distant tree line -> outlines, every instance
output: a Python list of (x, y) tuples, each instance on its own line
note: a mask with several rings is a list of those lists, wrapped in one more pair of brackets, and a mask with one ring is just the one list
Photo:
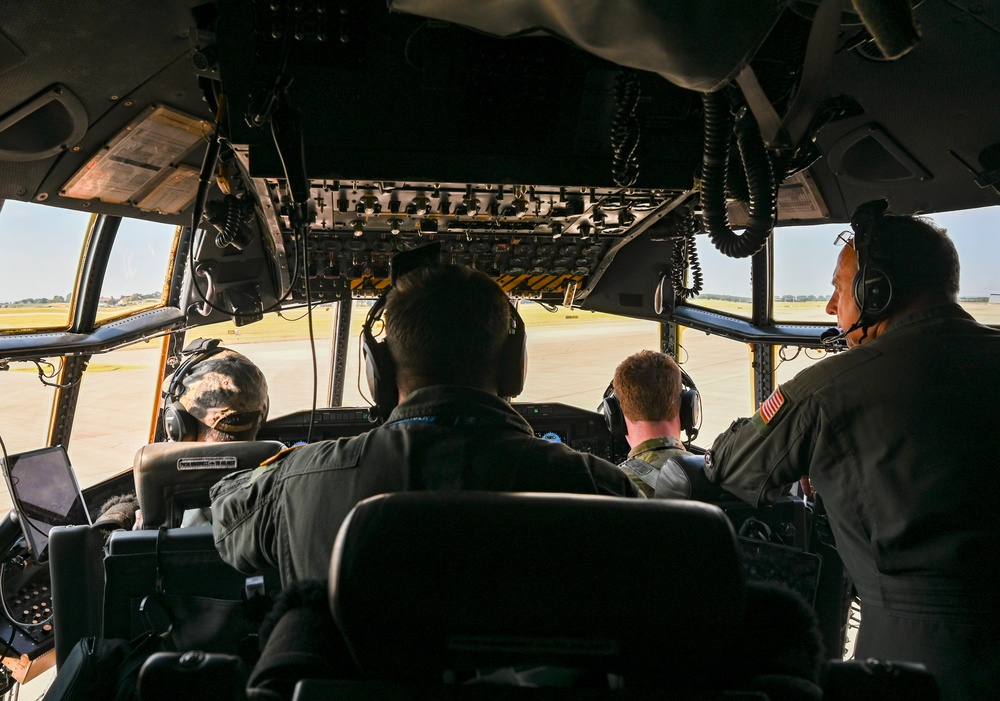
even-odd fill
[(777, 295), (774, 299), (779, 302), (787, 303), (792, 302), (813, 302), (820, 301), (825, 302), (829, 300), (829, 295)]
[(707, 299), (724, 301), (750, 303), (752, 298), (729, 295), (708, 294), (699, 294), (697, 299)]
[(72, 295), (62, 296), (64, 295), (56, 295), (51, 298), (27, 298), (10, 302), (0, 302), (0, 307), (10, 307), (33, 306), (41, 305), (45, 304), (62, 303), (68, 302)]
[[(100, 306), (124, 306), (150, 300), (160, 300), (161, 292), (157, 291), (149, 294), (135, 293), (128, 295), (122, 295), (120, 297), (108, 296), (101, 297)], [(10, 302), (0, 302), (0, 308), (22, 307), (64, 303), (71, 301), (72, 295), (55, 295), (50, 298), (27, 298)]]
[[(775, 295), (774, 300), (781, 303), (804, 302), (825, 302), (829, 300), (830, 295)], [(751, 298), (730, 295), (710, 294), (700, 294), (697, 299), (719, 300), (723, 301), (745, 303), (751, 303)], [(986, 296), (978, 297), (960, 297), (958, 301), (969, 303), (985, 303), (989, 301), (989, 297)]]

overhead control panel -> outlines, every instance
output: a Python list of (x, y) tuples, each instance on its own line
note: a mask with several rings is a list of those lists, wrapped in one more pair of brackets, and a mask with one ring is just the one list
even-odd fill
[(504, 290), (518, 297), (555, 301), (571, 301), (578, 290), (582, 291), (612, 249), (648, 217), (677, 201), (679, 193), (668, 191), (641, 191), (606, 188), (571, 188), (477, 184), (340, 181), (313, 182), (309, 206), (313, 217), (305, 244), (293, 235), (284, 181), (274, 179), (254, 180), (265, 204), (263, 216), (271, 242), (279, 257), (284, 256), (293, 281), (292, 300), (305, 301), (306, 276), (312, 299), (325, 301), (377, 295), (388, 283), (390, 259), (394, 253), (434, 241), (442, 242), (444, 262), (472, 266), (497, 280)]

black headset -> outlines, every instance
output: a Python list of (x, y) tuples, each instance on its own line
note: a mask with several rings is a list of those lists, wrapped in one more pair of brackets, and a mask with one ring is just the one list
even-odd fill
[[(379, 297), (369, 312), (362, 330), (362, 350), (365, 362), (367, 380), (371, 398), (374, 403), (370, 416), (373, 421), (384, 421), (398, 403), (398, 385), (396, 379), (396, 368), (386, 340), (378, 341), (372, 330), (381, 319), (390, 289)], [(503, 397), (516, 397), (523, 389), (526, 373), (526, 336), (524, 323), (515, 306), (510, 303), (510, 331), (501, 349), (498, 362), (497, 393)]]
[[(680, 369), (682, 387), (679, 412), (681, 428), (687, 435), (687, 443), (693, 442), (698, 436), (702, 419), (702, 406), (700, 394), (691, 378), (685, 370)], [(605, 393), (599, 412), (603, 414), (609, 431), (616, 436), (627, 436), (627, 427), (620, 403), (615, 393), (611, 382)]]
[(859, 268), (852, 281), (852, 296), (861, 316), (853, 328), (869, 327), (889, 316), (893, 299), (893, 286), (891, 277), (886, 270), (876, 234), (878, 221), (884, 218), (888, 211), (888, 202), (885, 198), (864, 203), (857, 208), (852, 216), (851, 226), (855, 234), (854, 247), (858, 257)]
[(184, 391), (183, 381), (198, 363), (225, 350), (221, 345), (221, 339), (209, 339), (197, 338), (182, 350), (182, 356), (188, 356), (174, 372), (167, 389), (163, 393), (166, 402), (162, 412), (162, 424), (163, 432), (168, 441), (175, 442), (193, 441), (197, 440), (199, 421), (182, 406), (179, 401)]

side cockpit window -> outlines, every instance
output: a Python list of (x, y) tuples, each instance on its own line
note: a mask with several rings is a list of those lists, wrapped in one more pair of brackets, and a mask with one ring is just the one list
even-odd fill
[(130, 219), (123, 219), (118, 229), (105, 273), (96, 319), (98, 326), (102, 323), (148, 309), (166, 304), (173, 252), (178, 238), (179, 227), (167, 224)]
[(0, 332), (26, 331), (66, 328), (71, 324), (76, 282), (88, 234), (94, 217), (90, 214), (17, 201), (0, 201), (0, 328)]

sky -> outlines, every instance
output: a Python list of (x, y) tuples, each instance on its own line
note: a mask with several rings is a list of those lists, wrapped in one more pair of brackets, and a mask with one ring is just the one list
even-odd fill
[[(839, 250), (834, 244), (837, 235), (850, 227), (844, 223), (812, 226), (781, 227), (775, 234), (775, 295), (810, 295), (829, 296), (832, 292), (832, 276)], [(947, 230), (959, 252), (961, 268), (960, 297), (981, 297), (993, 292), (1000, 293), (1000, 206), (932, 215), (930, 219)], [(704, 271), (705, 283), (703, 293), (750, 297), (750, 265), (748, 260), (729, 259), (715, 250), (707, 236), (698, 236), (698, 254)]]
[[(71, 293), (90, 214), (14, 201), (6, 201), (0, 213), (0, 303), (29, 298), (48, 298)], [(838, 251), (833, 242), (846, 224), (780, 228), (775, 235), (775, 294), (828, 296), (832, 292), (831, 279)], [(118, 297), (138, 292), (146, 294), (161, 290), (174, 234), (174, 226), (126, 219), (118, 233), (101, 296)], [(958, 247), (961, 263), (961, 297), (977, 297), (1000, 291), (1000, 206), (941, 214), (930, 217), (947, 230)], [(704, 293), (750, 297), (750, 264), (748, 259), (729, 259), (716, 251), (706, 235), (696, 238), (705, 279)]]
[[(72, 291), (91, 214), (53, 207), (6, 200), (0, 214), (0, 303), (29, 298), (51, 298), (57, 295), (67, 296)], [(175, 230), (175, 226), (136, 220), (123, 220), (115, 242), (101, 295), (118, 297), (135, 293), (148, 294), (162, 290)]]

